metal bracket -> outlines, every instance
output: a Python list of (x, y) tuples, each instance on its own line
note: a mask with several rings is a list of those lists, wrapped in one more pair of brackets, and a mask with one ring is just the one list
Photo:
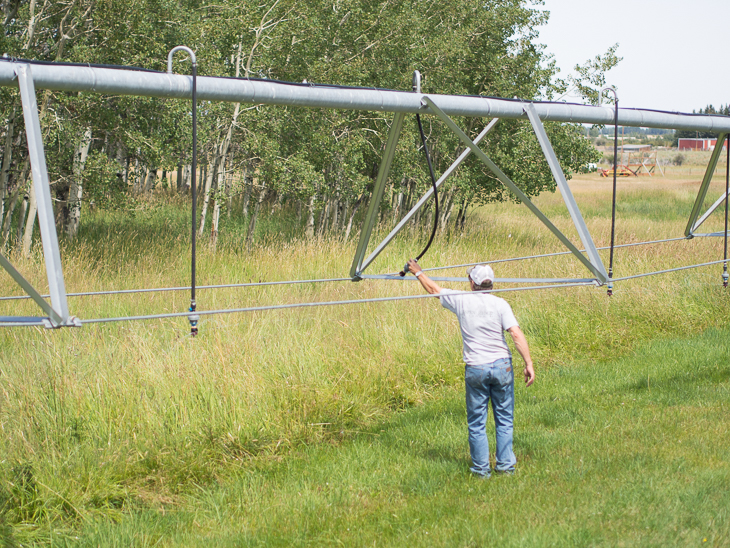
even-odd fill
[(721, 144), (726, 140), (727, 133), (721, 133), (718, 137), (716, 146), (711, 156), (697, 196), (684, 233), (686, 237), (693, 237), (695, 231), (724, 199), (723, 197), (715, 203), (698, 222), (699, 214), (707, 194), (713, 175), (723, 148)]
[(607, 278), (605, 270), (594, 265), (530, 200), (527, 195), (508, 178), (490, 159), (428, 96), (422, 97), (434, 114), (441, 118), (463, 143), (471, 149), (475, 154), (505, 186), (515, 194), (533, 213), (578, 259), (587, 269), (593, 273), (601, 284), (606, 282)]
[[(0, 264), (48, 315), (47, 321), (51, 327), (72, 326), (81, 326), (80, 322), (69, 314), (56, 228), (40, 125), (34, 84), (30, 64), (15, 64), (14, 71), (17, 76), (24, 116), (31, 171), (37, 202), (37, 210), (39, 226), (42, 241), (51, 301), (50, 306), (33, 287), (12, 265), (6, 258), (0, 255)], [(26, 317), (18, 317), (17, 324), (29, 325)], [(3, 325), (14, 323), (11, 318), (4, 318)], [(47, 325), (43, 318), (37, 318), (43, 325)]]

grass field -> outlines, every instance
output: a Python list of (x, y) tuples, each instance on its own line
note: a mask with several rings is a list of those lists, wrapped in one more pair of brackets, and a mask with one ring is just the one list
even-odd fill
[[(203, 545), (483, 545), (492, 540), (505, 545), (730, 545), (728, 434), (728, 392), (730, 388), (728, 293), (721, 286), (722, 265), (619, 283), (611, 300), (602, 288), (574, 288), (506, 294), (529, 340), (539, 376), (535, 386), (517, 391), (517, 476), (481, 482), (469, 477), (458, 324), (432, 300), (218, 316), (202, 321), (200, 337), (190, 339), (187, 321), (171, 320), (87, 326), (77, 331), (0, 330), (0, 532), (7, 545), (172, 546)], [(101, 212), (87, 218), (80, 239), (63, 250), (67, 288), (70, 292), (188, 284), (189, 262), (185, 209), (161, 199), (133, 217)], [(243, 225), (227, 224), (216, 249), (200, 246), (198, 284), (344, 276), (348, 270), (356, 242), (313, 241), (267, 236), (246, 250)], [(560, 245), (521, 205), (497, 204), (474, 211), (464, 233), (442, 233), (422, 263), (426, 267), (560, 251)], [(617, 242), (628, 243), (682, 235), (701, 175), (694, 178), (675, 176), (620, 181)], [(419, 294), (415, 283), (339, 282), (266, 288), (199, 291), (200, 310), (291, 302)], [(722, 239), (699, 239), (617, 250), (615, 272), (620, 276), (722, 259)], [(182, 292), (71, 299), (71, 310), (82, 318), (187, 310), (189, 295)], [(608, 245), (611, 181), (588, 174), (570, 183), (598, 246)], [(564, 256), (496, 265), (497, 276), (585, 277), (578, 262)], [(423, 245), (424, 234), (406, 234), (383, 253), (373, 271), (394, 272)], [(576, 236), (559, 195), (544, 195), (536, 201), (557, 226)], [(13, 260), (37, 287), (45, 286), (40, 257)], [(0, 314), (34, 314), (31, 302), (0, 302)], [(706, 201), (711, 204), (725, 186), (719, 172)], [(20, 294), (7, 277), (1, 277), (2, 295)], [(721, 211), (707, 221), (707, 230), (722, 230)]]

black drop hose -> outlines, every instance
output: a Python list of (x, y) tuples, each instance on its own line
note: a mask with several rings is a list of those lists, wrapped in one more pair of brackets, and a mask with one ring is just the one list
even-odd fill
[[(437, 190), (436, 179), (434, 172), (430, 155), (428, 149), (425, 136), (422, 125), (421, 119), (419, 114), (416, 114), (416, 118), (418, 126), (422, 144), (427, 162), (431, 178), (434, 198), (434, 206), (435, 211), (433, 227), (428, 242), (420, 254), (418, 254), (415, 260), (418, 261), (424, 256), (430, 247), (434, 239), (438, 227), (439, 215), (438, 188)], [(399, 273), (401, 277), (405, 276), (408, 270), (406, 265), (403, 270)]]
[(191, 299), (189, 311), (192, 313), (189, 319), (191, 327), (191, 336), (195, 337), (198, 333), (198, 316), (195, 315), (197, 303), (196, 302), (196, 229), (197, 195), (196, 181), (197, 169), (197, 63), (194, 62), (192, 68), (192, 149), (191, 182), (192, 205), (191, 222)]
[(191, 293), (189, 310), (190, 314), (188, 317), (191, 328), (191, 336), (195, 337), (198, 333), (198, 326), (199, 316), (196, 312), (196, 222), (197, 196), (196, 182), (197, 164), (197, 62), (195, 54), (192, 49), (185, 46), (177, 46), (170, 51), (168, 55), (168, 74), (172, 74), (173, 55), (178, 51), (184, 51), (188, 53), (190, 57), (192, 65), (192, 155), (191, 178), (192, 209), (191, 214)]

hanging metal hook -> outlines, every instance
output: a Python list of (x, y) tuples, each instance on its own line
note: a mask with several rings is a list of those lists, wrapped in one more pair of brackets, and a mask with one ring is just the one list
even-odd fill
[(197, 67), (197, 63), (196, 56), (192, 49), (186, 46), (177, 46), (170, 51), (168, 55), (168, 64), (167, 73), (172, 75), (172, 66), (173, 58), (174, 54), (178, 51), (184, 51), (188, 53), (191, 59), (192, 65), (193, 67)]
[(615, 101), (618, 102), (618, 98), (616, 90), (614, 86), (606, 86), (599, 91), (598, 102), (598, 106), (602, 106), (602, 98), (603, 94), (605, 91), (609, 91), (613, 93), (614, 95)]
[(415, 70), (413, 73), (412, 87), (412, 91), (419, 94), (421, 93), (421, 75), (419, 71)]

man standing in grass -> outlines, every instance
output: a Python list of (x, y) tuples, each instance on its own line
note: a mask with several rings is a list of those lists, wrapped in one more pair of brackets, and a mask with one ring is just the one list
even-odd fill
[(472, 461), (471, 473), (488, 478), (491, 474), (486, 426), (489, 402), (491, 398), (496, 430), (496, 472), (510, 474), (514, 472), (516, 460), (513, 450), (514, 380), (511, 355), (504, 336), (504, 331), (509, 332), (519, 353), (525, 362), (524, 375), (527, 387), (533, 383), (535, 374), (526, 339), (520, 328), (509, 304), (502, 298), (483, 292), (493, 289), (494, 273), (490, 265), (478, 265), (467, 270), (472, 291), (480, 291), (475, 294), (466, 294), (448, 289), (443, 289), (426, 275), (415, 260), (410, 259), (407, 266), (428, 293), (439, 295), (442, 306), (457, 315), (462, 333), (465, 370), (466, 403), (470, 450)]

